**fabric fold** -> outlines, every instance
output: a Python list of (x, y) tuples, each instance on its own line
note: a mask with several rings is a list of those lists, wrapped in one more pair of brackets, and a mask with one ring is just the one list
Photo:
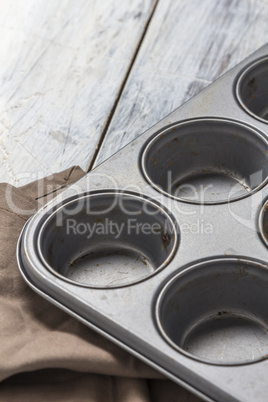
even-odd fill
[(138, 402), (159, 401), (198, 401), (196, 397), (170, 381), (164, 380), (162, 375), (132, 356), (114, 344), (66, 314), (32, 291), (23, 280), (18, 269), (16, 259), (16, 244), (23, 226), (30, 216), (69, 185), (83, 176), (84, 172), (78, 167), (74, 167), (19, 188), (13, 187), (5, 183), (0, 184), (0, 341), (0, 401), (45, 401), (49, 400), (62, 401), (106, 401)]

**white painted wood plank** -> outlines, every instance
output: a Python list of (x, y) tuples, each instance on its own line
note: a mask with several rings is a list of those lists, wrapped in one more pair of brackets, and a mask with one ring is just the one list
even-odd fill
[(160, 0), (122, 95), (97, 158), (95, 166), (132, 140), (228, 70), (268, 41), (268, 4), (267, 0), (164, 0)]
[(21, 185), (50, 173), (64, 169), (74, 164), (78, 164), (85, 170), (97, 145), (105, 125), (117, 98), (121, 86), (156, 0), (125, 0), (121, 2), (114, 0), (13, 0), (0, 2), (0, 156), (1, 160), (0, 179), (16, 185)]

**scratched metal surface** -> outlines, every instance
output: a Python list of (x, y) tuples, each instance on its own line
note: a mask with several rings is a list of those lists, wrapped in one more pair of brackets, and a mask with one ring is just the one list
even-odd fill
[[(268, 197), (267, 175), (268, 135), (267, 123), (250, 115), (240, 106), (235, 94), (235, 84), (238, 76), (248, 64), (268, 54), (268, 45), (247, 59), (198, 95), (163, 119), (141, 136), (68, 189), (35, 215), (23, 232), (18, 249), (18, 260), (21, 271), (30, 286), (49, 300), (157, 369), (173, 380), (189, 389), (206, 400), (251, 402), (252, 400), (264, 402), (267, 398), (268, 340), (267, 333), (267, 242), (261, 241), (259, 224), (267, 215), (261, 212), (263, 203)], [(116, 186), (138, 202), (140, 196), (158, 205), (161, 212), (165, 207), (173, 221), (178, 224), (178, 236), (174, 240), (177, 246), (171, 250), (163, 266), (158, 259), (155, 271), (137, 280), (132, 276), (132, 263), (128, 272), (129, 283), (121, 283), (123, 267), (120, 260), (111, 265), (111, 274), (106, 284), (99, 287), (96, 278), (100, 269), (96, 263), (95, 271), (90, 270), (81, 277), (69, 277), (66, 271), (58, 271), (64, 265), (69, 265), (69, 255), (63, 252), (61, 264), (50, 265), (50, 253), (58, 255), (58, 246), (69, 252), (71, 245), (59, 246), (69, 239), (62, 237), (65, 230), (50, 224), (52, 214), (62, 217), (60, 208), (65, 201), (76, 206), (76, 197), (81, 200), (102, 194), (99, 201), (104, 200), (103, 191), (110, 195)], [(235, 152), (230, 159), (220, 160), (215, 164), (218, 176), (214, 184), (220, 193), (222, 188), (221, 178), (227, 174), (231, 184), (236, 177), (239, 190), (245, 191), (237, 197), (218, 199), (217, 192), (209, 194), (217, 202), (210, 198), (203, 203), (186, 200), (163, 191), (145, 179), (143, 157), (146, 143), (153, 138), (172, 139), (180, 122), (186, 120), (184, 127), (194, 119), (220, 125), (217, 130), (200, 130), (200, 154), (206, 157), (208, 147), (211, 155), (221, 155), (218, 144), (223, 136)], [(241, 319), (245, 325), (235, 326), (236, 339), (219, 330), (216, 343), (207, 341), (209, 346), (197, 344), (196, 353), (173, 341), (174, 316), (167, 325), (164, 318), (175, 307), (187, 312), (178, 328), (179, 331), (189, 319), (188, 312), (205, 311), (208, 319), (229, 314), (231, 319)], [(93, 242), (80, 239), (72, 242), (73, 251), (79, 255), (89, 252), (101, 236)], [(202, 221), (204, 226), (211, 225), (209, 232), (186, 230), (185, 225), (195, 225)], [(188, 153), (192, 159), (198, 156), (191, 144), (196, 144), (191, 137), (181, 155)], [(135, 242), (131, 247), (131, 236), (121, 242), (128, 241), (128, 249), (139, 254), (146, 240), (139, 246)], [(162, 307), (162, 301), (175, 279), (175, 291), (171, 291), (172, 298)], [(90, 214), (79, 208), (71, 217), (90, 219)], [(264, 169), (262, 179), (256, 182), (253, 172), (256, 167)], [(244, 151), (244, 139), (253, 152), (251, 160)], [(180, 282), (185, 274), (188, 288), (180, 291)], [(249, 167), (252, 182), (240, 182), (247, 179), (244, 174)], [(200, 286), (191, 293), (192, 284), (201, 278)], [(120, 242), (112, 245), (115, 261)], [(205, 332), (208, 336), (215, 335), (212, 324)], [(209, 131), (211, 136), (209, 142), (201, 140)], [(202, 283), (202, 278), (210, 265), (212, 269)], [(157, 167), (157, 159), (149, 157), (149, 162)], [(242, 178), (233, 171), (234, 166), (239, 167)], [(151, 237), (147, 244), (150, 249), (155, 245)], [(59, 240), (56, 252), (50, 248), (50, 238), (52, 247)], [(84, 282), (86, 278), (93, 279), (93, 284)], [(164, 236), (162, 240), (172, 239), (172, 231), (169, 237)], [(223, 130), (228, 122), (232, 129)], [(58, 239), (53, 233), (53, 228), (58, 231)], [(168, 130), (166, 135), (161, 131), (165, 126)], [(227, 273), (223, 281), (218, 280)], [(195, 320), (192, 328), (197, 328)], [(117, 211), (113, 218), (118, 219)], [(139, 191), (139, 197), (133, 193)]]

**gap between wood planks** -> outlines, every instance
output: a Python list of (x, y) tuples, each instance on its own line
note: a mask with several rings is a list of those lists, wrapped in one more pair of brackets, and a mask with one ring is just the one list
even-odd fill
[(119, 92), (114, 104), (108, 117), (102, 132), (97, 146), (95, 150), (87, 171), (88, 172), (92, 169), (96, 160), (101, 147), (115, 112), (125, 87), (133, 66), (137, 57), (142, 44), (150, 24), (154, 14), (157, 6), (160, 0), (155, 0), (152, 10), (146, 23), (136, 49), (130, 62), (130, 64), (120, 87)]

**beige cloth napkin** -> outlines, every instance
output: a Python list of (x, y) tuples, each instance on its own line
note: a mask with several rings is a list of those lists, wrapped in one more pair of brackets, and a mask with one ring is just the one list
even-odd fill
[(200, 400), (174, 383), (168, 380), (112, 343), (69, 316), (39, 296), (28, 287), (20, 275), (16, 261), (16, 246), (18, 237), (25, 222), (34, 212), (70, 184), (80, 178), (84, 173), (80, 168), (74, 167), (65, 171), (20, 188), (11, 187), (7, 184), (0, 184), (0, 355), (0, 401), (36, 402), (49, 401), (132, 402), (189, 401), (193, 402)]

